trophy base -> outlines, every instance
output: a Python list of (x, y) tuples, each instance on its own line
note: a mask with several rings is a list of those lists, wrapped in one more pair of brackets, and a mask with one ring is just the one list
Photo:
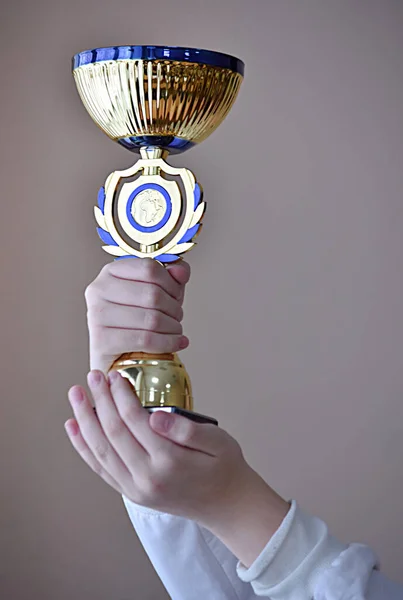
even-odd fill
[(186, 410), (176, 407), (148, 407), (147, 409), (150, 413), (158, 411), (162, 411), (181, 415), (195, 422), (200, 423), (212, 424), (218, 426), (218, 421), (212, 417), (193, 412), (193, 411)]
[(127, 353), (120, 356), (113, 364), (110, 370), (116, 370), (131, 383), (142, 405), (150, 412), (158, 410), (180, 414), (196, 422), (218, 424), (215, 419), (193, 412), (193, 403), (191, 383), (185, 368), (176, 354), (161, 354)]

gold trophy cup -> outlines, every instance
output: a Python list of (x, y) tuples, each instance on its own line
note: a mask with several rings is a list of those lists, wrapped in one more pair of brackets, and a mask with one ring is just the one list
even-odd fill
[[(117, 259), (151, 257), (165, 265), (181, 260), (181, 256), (194, 246), (205, 210), (201, 187), (189, 169), (171, 167), (165, 160), (168, 155), (181, 153), (204, 140), (220, 125), (233, 105), (243, 79), (244, 63), (231, 55), (206, 50), (163, 46), (118, 46), (88, 50), (73, 57), (73, 76), (82, 102), (95, 123), (112, 139), (129, 150), (140, 154), (140, 158), (130, 169), (112, 172), (98, 193), (98, 204), (94, 209), (98, 233), (103, 243), (103, 249)], [(111, 365), (132, 383), (143, 406), (150, 410), (162, 410), (181, 413), (196, 421), (218, 423), (213, 419), (193, 412), (193, 402), (190, 379), (177, 354), (126, 353)]]

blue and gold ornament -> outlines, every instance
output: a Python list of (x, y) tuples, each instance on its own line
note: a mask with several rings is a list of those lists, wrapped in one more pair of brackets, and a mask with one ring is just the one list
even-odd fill
[(95, 123), (112, 139), (124, 147), (141, 155), (140, 160), (128, 170), (112, 172), (99, 192), (95, 215), (104, 250), (117, 258), (134, 257), (149, 257), (164, 263), (174, 262), (195, 245), (194, 238), (200, 231), (202, 218), (205, 211), (201, 188), (191, 171), (172, 167), (164, 160), (169, 153), (181, 153), (207, 138), (225, 118), (234, 102), (243, 78), (244, 64), (238, 59), (226, 54), (197, 49), (156, 46), (118, 46), (84, 51), (73, 57), (73, 74), (82, 102)]
[[(98, 191), (98, 205), (94, 210), (99, 236), (104, 243), (103, 250), (118, 258), (135, 257), (151, 257), (163, 263), (171, 263), (177, 261), (182, 255), (194, 246), (194, 239), (200, 230), (206, 204), (202, 200), (202, 192), (191, 171), (172, 167), (162, 158), (150, 158), (146, 155), (151, 152), (143, 148), (140, 153), (144, 156), (135, 165), (126, 171), (117, 171), (109, 176), (104, 187)], [(164, 175), (179, 178), (181, 186), (174, 180), (168, 180)], [(161, 152), (154, 150), (153, 154), (158, 156)], [(139, 175), (133, 182), (132, 177)]]

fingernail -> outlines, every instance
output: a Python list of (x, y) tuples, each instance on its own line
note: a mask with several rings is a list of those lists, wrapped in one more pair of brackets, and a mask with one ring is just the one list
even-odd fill
[(77, 386), (78, 387), (73, 387), (69, 392), (69, 400), (72, 405), (72, 406), (76, 406), (80, 405), (83, 401), (84, 399), (84, 395), (81, 388)]
[(110, 384), (118, 380), (119, 375), (118, 371), (114, 370), (113, 370), (109, 372), (108, 376), (108, 380)]
[(69, 436), (73, 436), (77, 435), (79, 431), (78, 424), (74, 421), (67, 421), (65, 424), (65, 429), (67, 433)]
[(166, 413), (162, 411), (156, 411), (153, 416), (153, 421), (152, 425), (155, 430), (164, 433), (168, 432), (171, 428), (173, 424), (174, 420), (173, 415)]
[(186, 348), (189, 344), (189, 340), (186, 336), (182, 336), (179, 342), (179, 349), (181, 350)]
[(97, 371), (91, 371), (88, 375), (87, 379), (90, 386), (96, 386), (100, 384), (102, 380), (102, 376), (101, 372)]

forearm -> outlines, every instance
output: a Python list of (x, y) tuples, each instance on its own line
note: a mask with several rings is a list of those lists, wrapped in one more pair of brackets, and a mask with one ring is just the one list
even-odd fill
[(205, 526), (226, 545), (242, 564), (248, 567), (252, 564), (278, 530), (289, 512), (291, 505), (278, 495), (254, 470), (247, 466), (240, 486), (231, 496), (231, 502), (222, 501), (220, 506), (216, 505), (211, 519), (206, 519)]

